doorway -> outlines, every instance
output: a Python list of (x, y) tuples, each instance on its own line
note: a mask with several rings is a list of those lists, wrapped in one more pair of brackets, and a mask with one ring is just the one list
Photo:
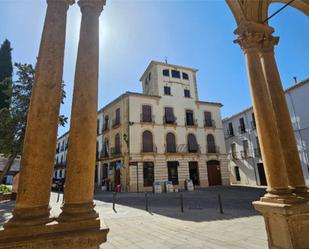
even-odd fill
[(260, 185), (262, 185), (266, 186), (267, 184), (267, 182), (264, 169), (263, 163), (257, 163), (258, 170), (260, 182)]
[(190, 178), (192, 181), (194, 185), (195, 186), (199, 186), (200, 184), (199, 173), (198, 166), (198, 162), (194, 161), (190, 161), (189, 164), (189, 174)]
[(208, 178), (209, 186), (222, 185), (221, 175), (220, 162), (216, 160), (211, 160), (207, 162), (207, 168)]

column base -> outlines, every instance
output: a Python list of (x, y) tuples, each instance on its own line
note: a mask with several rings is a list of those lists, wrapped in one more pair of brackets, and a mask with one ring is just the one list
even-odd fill
[(253, 202), (254, 208), (263, 214), (265, 223), (268, 238), (269, 249), (308, 249), (309, 241), (309, 203), (300, 203), (288, 204), (274, 203), (261, 201)]
[(100, 245), (106, 241), (109, 230), (108, 228), (100, 228), (100, 226), (94, 226), (88, 222), (81, 222), (60, 224), (55, 222), (42, 226), (36, 226), (29, 228), (5, 228), (4, 230), (0, 230), (0, 249), (15, 249), (19, 248), (38, 249), (99, 249)]
[(62, 212), (57, 219), (58, 222), (73, 222), (87, 220), (91, 220), (95, 223), (97, 222), (98, 214), (94, 209), (95, 206), (93, 202), (88, 202), (90, 203), (83, 203), (71, 204), (65, 203), (62, 208)]
[(50, 217), (50, 209), (49, 205), (45, 205), (43, 206), (31, 208), (20, 208), (16, 207), (12, 212), (13, 217), (6, 223), (4, 225), (5, 228), (14, 227), (26, 227), (46, 224), (54, 220), (54, 218)]
[(308, 201), (309, 199), (309, 190), (307, 186), (297, 186), (293, 188), (291, 188), (293, 193), (298, 196), (301, 197), (303, 197), (305, 201)]

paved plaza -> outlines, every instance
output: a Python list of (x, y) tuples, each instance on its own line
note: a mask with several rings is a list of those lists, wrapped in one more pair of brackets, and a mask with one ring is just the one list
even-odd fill
[[(265, 189), (257, 188), (232, 186), (228, 187), (213, 187), (193, 192), (189, 192), (162, 194), (148, 194), (148, 213), (145, 209), (145, 193), (121, 193), (116, 196), (115, 210), (113, 210), (113, 193), (97, 192), (95, 196), (96, 208), (104, 225), (110, 228), (107, 242), (101, 247), (105, 249), (119, 248), (170, 249), (174, 248), (233, 249), (262, 249), (267, 248), (267, 241), (263, 218), (252, 207), (251, 202), (264, 194)], [(14, 207), (13, 201), (1, 205), (0, 211), (1, 223), (10, 217), (9, 211)], [(55, 215), (60, 212), (60, 206), (62, 199), (62, 194), (57, 202), (57, 194), (52, 194), (51, 203)], [(224, 214), (219, 212), (218, 193), (221, 197)], [(181, 205), (180, 194), (183, 195), (184, 212), (181, 212)]]

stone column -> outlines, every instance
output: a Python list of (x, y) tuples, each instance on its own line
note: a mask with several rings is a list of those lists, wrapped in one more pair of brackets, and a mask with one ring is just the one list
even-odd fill
[(276, 119), (274, 110), (272, 106), (271, 100), (269, 97), (268, 90), (263, 71), (259, 55), (259, 50), (260, 44), (266, 34), (271, 31), (254, 23), (244, 23), (236, 29), (235, 33), (239, 35), (239, 37), (236, 41), (241, 47), (245, 55), (248, 76), (250, 85), (254, 111), (256, 120), (257, 128), (265, 169), (266, 176), (268, 184), (267, 193), (264, 198), (266, 201), (270, 200), (289, 199), (291, 195), (291, 191), (288, 186), (287, 174), (283, 157), (278, 131), (276, 125)]
[(105, 0), (80, 0), (78, 3), (80, 7), (82, 14), (78, 52), (76, 67), (72, 109), (67, 164), (67, 170), (64, 197), (64, 201), (63, 210), (58, 219), (61, 222), (67, 222), (81, 220), (95, 220), (98, 216), (94, 209), (93, 199), (96, 153), (97, 117), (98, 85), (99, 42), (99, 16), (105, 4)]
[(260, 56), (268, 90), (271, 99), (272, 107), (274, 111), (277, 125), (278, 133), (280, 139), (282, 152), (286, 167), (288, 179), (288, 183), (295, 193), (308, 195), (301, 164), (299, 157), (296, 141), (285, 97), (284, 91), (282, 87), (281, 81), (274, 54), (274, 46), (278, 44), (279, 38), (271, 35), (264, 38), (261, 45)]
[(48, 5), (44, 25), (36, 68), (28, 118), (23, 150), (23, 156), (21, 162), (21, 167), (16, 206), (13, 212), (13, 218), (4, 227), (36, 225), (50, 222), (49, 203), (56, 145), (59, 109), (60, 105), (65, 41), (67, 11), (71, 0), (47, 0)]

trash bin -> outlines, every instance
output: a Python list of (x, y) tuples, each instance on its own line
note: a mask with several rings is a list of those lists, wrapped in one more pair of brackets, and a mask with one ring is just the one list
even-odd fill
[(193, 183), (191, 179), (187, 178), (185, 181), (185, 186), (187, 191), (194, 191), (194, 187)]
[(172, 181), (165, 181), (165, 192), (168, 193), (175, 191), (173, 190), (173, 186)]
[(157, 181), (153, 183), (153, 192), (156, 193), (162, 193), (161, 183), (158, 181)]

